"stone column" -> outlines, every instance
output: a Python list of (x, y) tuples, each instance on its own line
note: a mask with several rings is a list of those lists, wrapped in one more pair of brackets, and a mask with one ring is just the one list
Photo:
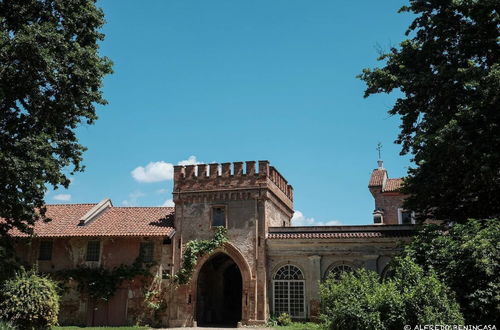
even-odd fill
[(309, 317), (314, 320), (319, 315), (320, 309), (319, 284), (321, 280), (321, 256), (317, 255), (313, 255), (309, 257), (309, 274), (311, 280), (307, 281), (309, 288), (307, 291), (308, 295), (309, 303)]

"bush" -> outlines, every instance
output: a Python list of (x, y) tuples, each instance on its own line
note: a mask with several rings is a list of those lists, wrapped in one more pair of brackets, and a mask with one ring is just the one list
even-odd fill
[(424, 270), (407, 256), (406, 258), (396, 258), (394, 264), (394, 275), (393, 279), (386, 282), (390, 283), (394, 283), (402, 296), (404, 304), (405, 320), (405, 324), (415, 325), (420, 324), (463, 324), (464, 320), (454, 296), (450, 289), (439, 280), (434, 271), (430, 270), (426, 276)]
[(46, 277), (37, 275), (34, 270), (28, 271), (21, 270), (15, 277), (4, 282), (0, 294), (0, 318), (9, 320), (21, 329), (44, 329), (49, 328), (57, 323), (57, 318), (59, 310), (59, 298), (55, 282)]
[(16, 328), (11, 322), (0, 320), (0, 330), (16, 330)]
[(440, 282), (434, 274), (426, 276), (421, 268), (406, 257), (406, 259), (399, 259), (394, 265), (395, 273), (394, 278), (381, 282), (378, 274), (364, 269), (360, 269), (353, 273), (343, 273), (338, 281), (331, 276), (320, 287), (320, 291), (322, 307), (322, 319), (329, 329), (402, 329), (404, 325), (429, 324), (462, 324), (463, 320), (458, 305), (445, 285)]
[(283, 313), (276, 317), (276, 321), (277, 325), (282, 326), (287, 326), (291, 324), (292, 324), (292, 320), (289, 314), (285, 313)]
[(328, 278), (320, 287), (320, 292), (322, 308), (322, 313), (321, 318), (330, 329), (382, 329), (397, 325), (404, 326), (403, 313), (404, 306), (401, 296), (397, 290), (395, 284), (381, 285), (378, 274), (364, 269), (360, 269), (354, 272), (346, 272), (342, 274), (339, 281), (332, 277)]

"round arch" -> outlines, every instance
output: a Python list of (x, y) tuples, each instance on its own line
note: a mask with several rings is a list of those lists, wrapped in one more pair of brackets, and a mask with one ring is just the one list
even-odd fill
[(211, 254), (201, 257), (198, 261), (193, 273), (190, 283), (191, 289), (190, 287), (193, 310), (193, 319), (196, 320), (197, 310), (196, 311), (198, 292), (198, 281), (200, 273), (204, 265), (217, 255), (223, 254), (229, 257), (237, 266), (241, 275), (242, 283), (242, 299), (241, 304), (242, 308), (241, 315), (241, 321), (246, 324), (251, 317), (250, 308), (251, 304), (247, 303), (249, 299), (249, 292), (251, 292), (252, 280), (253, 276), (252, 275), (250, 266), (241, 253), (235, 246), (228, 242), (221, 247), (214, 250)]
[(336, 270), (343, 271), (353, 271), (359, 268), (355, 263), (348, 261), (342, 260), (331, 263), (330, 265), (329, 265), (323, 275), (323, 280), (326, 280), (331, 272)]

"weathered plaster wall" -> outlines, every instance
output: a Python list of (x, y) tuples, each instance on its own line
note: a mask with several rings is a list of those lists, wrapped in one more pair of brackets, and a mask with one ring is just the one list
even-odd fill
[[(172, 261), (172, 246), (163, 244), (163, 238), (146, 238), (138, 237), (116, 238), (93, 238), (56, 238), (52, 239), (53, 244), (51, 260), (38, 260), (40, 239), (32, 239), (28, 245), (26, 240), (21, 241), (16, 246), (17, 255), (27, 264), (38, 264), (38, 269), (42, 272), (52, 272), (71, 269), (81, 266), (95, 267), (100, 266), (111, 269), (122, 264), (131, 265), (139, 255), (140, 243), (150, 241), (154, 243), (154, 261), (159, 264), (151, 269), (155, 273), (170, 269)], [(59, 323), (65, 325), (88, 325), (92, 322), (91, 309), (95, 307), (89, 299), (78, 291), (76, 281), (69, 281), (61, 299), (61, 309), (59, 315)], [(113, 298), (109, 305), (114, 305), (111, 309), (107, 306), (103, 306), (108, 309), (106, 313), (112, 313), (116, 310), (124, 312), (129, 324), (134, 324), (142, 311), (143, 293), (142, 282), (139, 278), (129, 281), (123, 282), (118, 291), (120, 296)], [(85, 262), (87, 244), (88, 240), (101, 240), (101, 253), (99, 262)]]

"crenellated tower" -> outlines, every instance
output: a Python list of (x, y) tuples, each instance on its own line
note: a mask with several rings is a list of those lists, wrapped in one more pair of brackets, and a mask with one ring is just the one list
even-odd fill
[[(247, 323), (262, 323), (267, 319), (269, 311), (267, 295), (266, 264), (266, 253), (265, 240), (269, 227), (290, 226), (293, 213), (293, 188), (281, 174), (267, 160), (240, 162), (174, 166), (174, 181), (173, 198), (175, 205), (175, 223), (176, 233), (174, 241), (174, 272), (180, 268), (183, 248), (188, 241), (196, 239), (210, 239), (213, 235), (216, 226), (225, 226), (228, 230), (229, 242), (224, 252), (237, 263), (243, 279), (242, 308), (242, 322)], [(181, 321), (193, 314), (196, 320), (196, 299), (197, 283), (190, 283), (179, 296), (179, 310), (173, 318), (178, 320), (179, 325), (190, 324)]]

